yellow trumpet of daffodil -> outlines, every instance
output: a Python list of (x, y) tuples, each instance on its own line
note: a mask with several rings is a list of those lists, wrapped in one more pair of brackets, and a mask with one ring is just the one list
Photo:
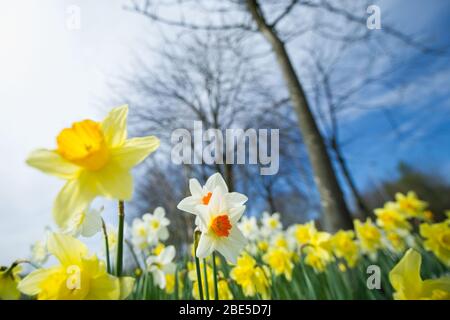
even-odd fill
[(59, 260), (60, 264), (52, 267), (35, 270), (19, 282), (18, 289), (23, 293), (30, 296), (36, 296), (40, 300), (108, 300), (125, 299), (131, 292), (134, 283), (134, 279), (130, 277), (126, 277), (118, 278), (107, 273), (105, 264), (94, 255), (89, 255), (87, 247), (80, 241), (68, 235), (51, 233), (48, 239), (48, 250), (52, 254)]
[(395, 291), (393, 297), (397, 300), (414, 300), (431, 299), (435, 300), (450, 299), (450, 277), (444, 277), (437, 279), (433, 279), (421, 280), (420, 271), (422, 258), (420, 254), (413, 249), (409, 249), (397, 265), (390, 271), (389, 276), (390, 281)]
[(156, 137), (150, 136), (127, 139), (127, 123), (128, 105), (114, 108), (103, 121), (84, 120), (73, 124), (70, 128), (63, 129), (56, 138), (57, 146), (55, 150), (40, 149), (31, 153), (27, 160), (29, 165), (49, 174), (68, 180), (55, 200), (53, 211), (55, 221), (59, 227), (65, 228), (73, 216), (84, 210), (96, 196), (103, 196), (114, 199), (123, 200), (130, 200), (133, 189), (133, 180), (130, 170), (145, 159), (148, 155), (157, 149), (160, 143)]

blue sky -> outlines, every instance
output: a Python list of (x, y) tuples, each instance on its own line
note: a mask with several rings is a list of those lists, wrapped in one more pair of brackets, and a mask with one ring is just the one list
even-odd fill
[[(45, 226), (52, 225), (51, 208), (53, 200), (62, 182), (26, 166), (24, 162), (29, 152), (38, 147), (53, 147), (55, 136), (61, 129), (75, 120), (86, 118), (101, 119), (105, 109), (111, 107), (101, 104), (110, 96), (108, 81), (126, 71), (144, 38), (153, 45), (157, 45), (159, 40), (157, 30), (151, 27), (146, 19), (122, 10), (123, 0), (70, 1), (50, 0), (17, 0), (1, 3), (0, 12), (0, 90), (2, 119), (7, 119), (0, 127), (0, 176), (0, 199), (2, 203), (0, 214), (0, 265), (7, 264), (17, 257), (27, 257), (31, 244), (42, 237)], [(420, 67), (408, 75), (413, 80), (403, 101), (388, 106), (388, 113), (398, 126), (394, 133), (384, 113), (378, 110), (363, 113), (346, 121), (342, 134), (342, 140), (351, 142), (345, 145), (345, 154), (360, 187), (364, 187), (374, 179), (390, 178), (394, 173), (397, 163), (402, 160), (412, 164), (424, 170), (434, 170), (450, 180), (450, 92), (448, 84), (450, 75), (448, 59), (437, 66), (429, 67), (426, 61), (421, 61)], [(65, 27), (67, 6), (77, 4), (81, 9), (81, 30), (71, 31)], [(441, 18), (436, 39), (444, 38), (450, 28), (450, 19)], [(99, 204), (111, 205), (100, 200)], [(384, 143), (378, 143), (380, 136)]]

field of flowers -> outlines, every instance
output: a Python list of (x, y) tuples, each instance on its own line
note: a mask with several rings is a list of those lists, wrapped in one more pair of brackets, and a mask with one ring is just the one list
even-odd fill
[[(194, 237), (193, 243), (179, 248), (166, 244), (170, 237), (168, 227), (170, 223), (161, 207), (136, 219), (126, 229), (124, 201), (132, 199), (133, 182), (130, 170), (158, 148), (159, 140), (155, 137), (127, 138), (127, 105), (112, 110), (102, 122), (87, 120), (75, 123), (57, 136), (56, 150), (38, 149), (29, 156), (27, 163), (43, 172), (67, 180), (54, 202), (53, 215), (58, 231), (48, 233), (47, 239), (34, 245), (31, 259), (16, 261), (0, 269), (0, 299), (197, 299), (201, 300), (224, 299), (450, 299), (450, 214), (445, 221), (436, 222), (426, 203), (418, 198), (414, 192), (396, 194), (394, 199), (375, 211), (376, 220), (354, 221), (354, 230), (340, 230), (333, 234), (318, 229), (313, 221), (303, 224), (283, 226), (278, 213), (263, 213), (257, 217), (245, 215), (247, 196), (230, 191), (219, 173), (212, 175), (203, 186), (195, 179), (188, 181), (191, 195), (181, 200), (178, 206), (180, 214), (195, 215)], [(116, 227), (106, 226), (99, 211), (90, 207), (92, 201), (100, 195), (118, 202), (119, 221)], [(79, 237), (91, 237), (99, 232), (103, 234), (105, 252), (97, 254), (91, 252)], [(124, 248), (130, 251), (132, 259), (125, 264), (134, 268), (124, 269)], [(33, 269), (27, 275), (22, 271), (25, 264)], [(49, 264), (48, 257), (54, 255), (56, 263)]]

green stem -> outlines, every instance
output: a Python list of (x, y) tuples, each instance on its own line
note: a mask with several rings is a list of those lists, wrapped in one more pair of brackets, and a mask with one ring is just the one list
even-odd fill
[(198, 290), (199, 288), (199, 294), (200, 300), (204, 300), (203, 293), (203, 289), (201, 276), (200, 263), (199, 259), (196, 254), (198, 243), (199, 232), (195, 232), (194, 235), (194, 251), (196, 268), (197, 278)]
[(104, 237), (105, 245), (106, 257), (107, 271), (110, 275), (111, 273), (110, 254), (108, 236), (106, 226), (106, 225), (103, 219), (102, 220), (102, 228)]
[(210, 300), (209, 292), (209, 288), (207, 272), (207, 268), (206, 259), (203, 259), (203, 271), (204, 275), (205, 287), (206, 300)]
[(131, 244), (129, 240), (126, 239), (124, 240), (127, 245), (128, 248), (131, 253), (136, 265), (136, 268), (140, 268), (138, 269), (142, 270), (141, 265), (132, 244)]
[(214, 298), (215, 300), (219, 300), (218, 285), (218, 279), (216, 263), (216, 256), (214, 251), (212, 255), (213, 264), (214, 282)]
[(116, 265), (116, 274), (119, 278), (120, 277), (122, 273), (123, 261), (123, 248), (124, 222), (125, 216), (124, 203), (121, 199), (119, 202), (119, 215), (118, 236), (117, 254)]

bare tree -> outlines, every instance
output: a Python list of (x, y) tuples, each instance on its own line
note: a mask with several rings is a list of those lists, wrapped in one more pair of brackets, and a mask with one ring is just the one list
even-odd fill
[[(351, 216), (347, 206), (324, 141), (305, 93), (302, 74), (298, 74), (286, 45), (295, 38), (299, 43), (311, 36), (338, 41), (364, 41), (369, 33), (366, 27), (366, 9), (371, 3), (367, 1), (348, 1), (334, 2), (322, 0), (303, 1), (299, 0), (272, 1), (244, 0), (212, 1), (148, 1), (131, 1), (131, 5), (128, 9), (144, 15), (152, 20), (172, 26), (197, 30), (240, 31), (250, 35), (259, 34), (266, 40), (275, 57), (287, 88), (293, 108), (297, 116), (299, 127), (305, 143), (314, 174), (314, 178), (320, 194), (324, 217), (324, 227), (328, 230), (351, 227)], [(383, 32), (405, 45), (412, 46), (426, 53), (439, 51), (424, 45), (413, 37), (407, 35), (384, 23)], [(344, 26), (352, 25), (351, 34)]]
[[(190, 242), (193, 220), (189, 215), (180, 214), (175, 205), (188, 193), (188, 179), (194, 177), (204, 182), (213, 172), (222, 172), (230, 188), (252, 195), (252, 202), (248, 206), (250, 211), (275, 209), (276, 197), (288, 194), (302, 200), (303, 214), (309, 214), (314, 197), (305, 197), (306, 193), (311, 193), (311, 174), (306, 164), (306, 155), (303, 151), (303, 142), (294, 121), (290, 117), (289, 99), (278, 94), (279, 90), (271, 86), (269, 72), (251, 62), (251, 50), (240, 37), (207, 32), (180, 35), (174, 42), (167, 40), (163, 46), (145, 51), (140, 56), (147, 57), (151, 54), (156, 54), (158, 63), (149, 65), (146, 59), (136, 58), (134, 70), (127, 76), (117, 79), (114, 89), (117, 95), (116, 99), (123, 101), (124, 96), (130, 105), (130, 129), (133, 134), (155, 134), (163, 141), (157, 155), (146, 162), (138, 176), (139, 188), (137, 188), (136, 209), (141, 213), (160, 205), (166, 209), (172, 221), (173, 241), (181, 243)], [(245, 132), (247, 128), (279, 128), (282, 141), (288, 145), (280, 151), (280, 170), (276, 176), (260, 176), (260, 165), (240, 165), (229, 163), (200, 164), (186, 163), (182, 165), (174, 164), (171, 158), (171, 146), (178, 141), (172, 141), (172, 133), (179, 128), (189, 131), (191, 138), (196, 136), (194, 121), (201, 124), (204, 129), (217, 129), (224, 133), (227, 128), (240, 128), (243, 132), (241, 139), (246, 139)], [(200, 153), (191, 140), (190, 153)], [(298, 207), (290, 213), (302, 219)], [(226, 145), (225, 153), (238, 145)]]

